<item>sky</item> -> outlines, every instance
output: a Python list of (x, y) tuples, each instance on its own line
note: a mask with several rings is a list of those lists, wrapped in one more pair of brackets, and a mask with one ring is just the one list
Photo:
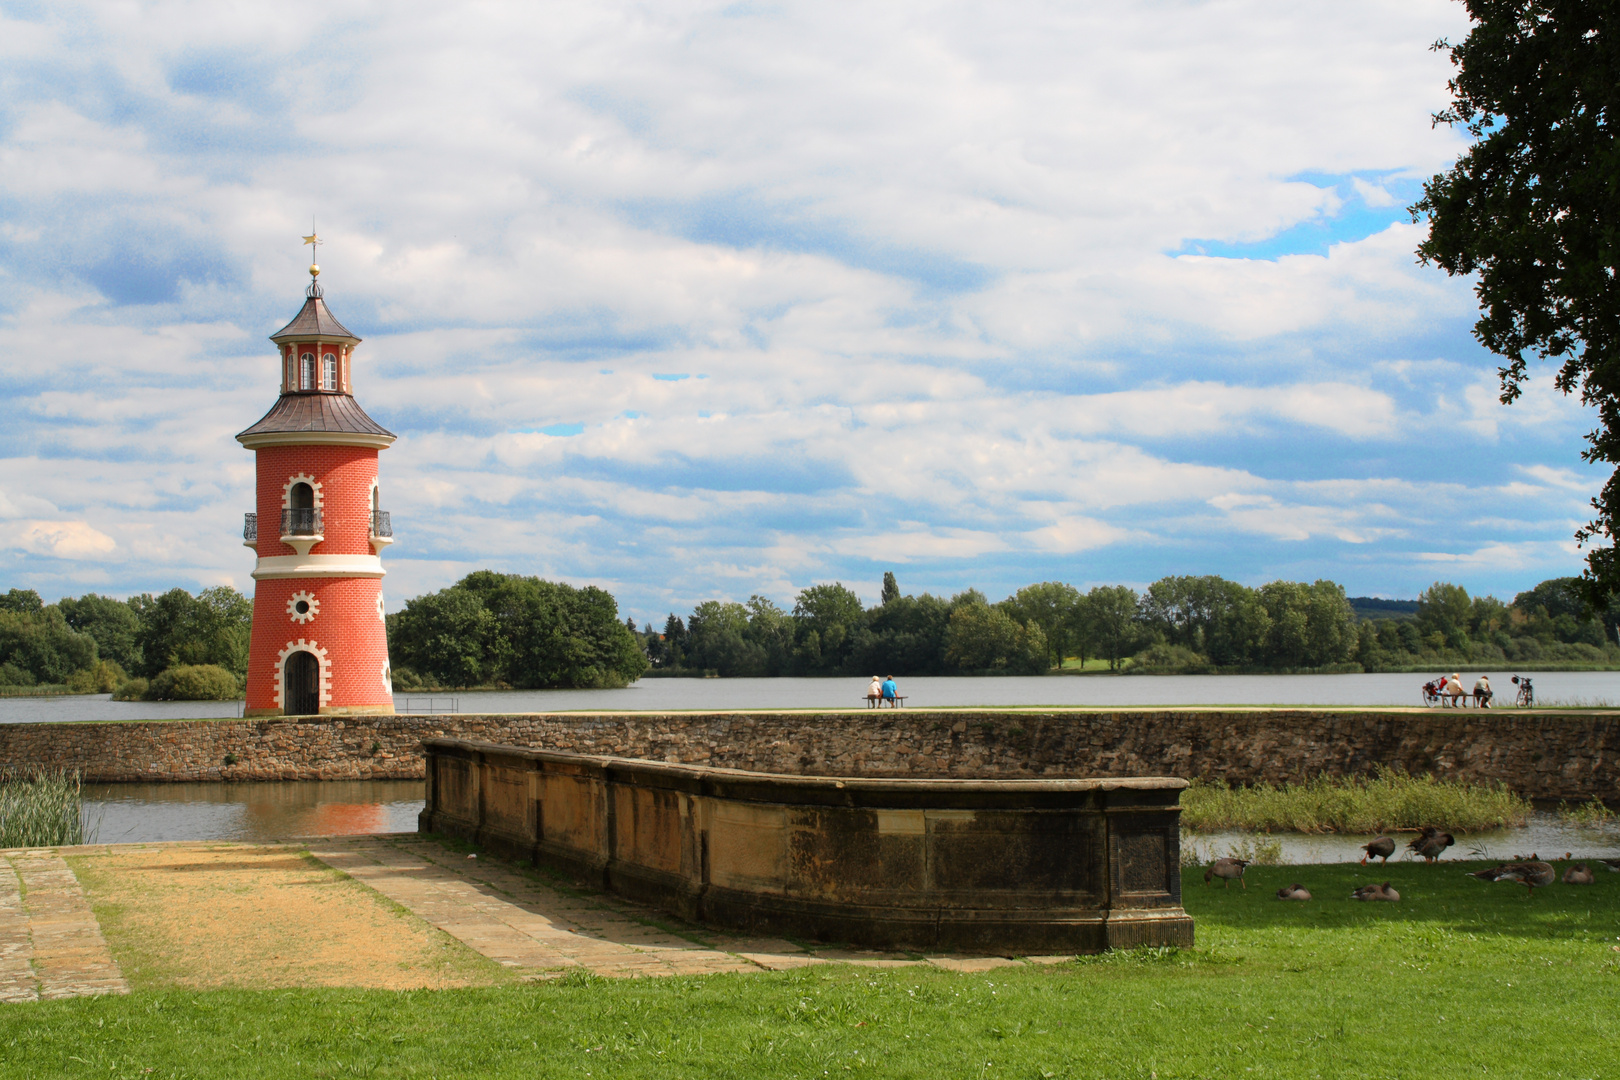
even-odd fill
[(1330, 577), (1352, 594), (1410, 598), (1438, 579), (1504, 597), (1582, 565), (1572, 537), (1603, 477), (1578, 457), (1594, 417), (1554, 389), (1545, 365), (1520, 403), (1499, 405), (1495, 359), (1472, 340), (1473, 286), (1414, 260), (1424, 230), (1405, 209), (1466, 146), (1464, 133), (1432, 125), (1451, 66), (1430, 43), (1467, 34), (1465, 9), (1451, 0), (1144, 2), (555, 4), (0, 2), (0, 585), (59, 596), (252, 584), (240, 516), (253, 505), (253, 456), (232, 439), (273, 405), (279, 372), (269, 336), (301, 307), (314, 221), (327, 304), (356, 335), (356, 399), (400, 439), (382, 454), (382, 497), (398, 541), (384, 554), (389, 609), (482, 567), (607, 588), (638, 621), (758, 592), (787, 607), (807, 585), (840, 580), (872, 604), (889, 569), (907, 592), (981, 589), (993, 600), (1035, 581), (1142, 586), (1167, 574), (1216, 574), (1248, 584)]

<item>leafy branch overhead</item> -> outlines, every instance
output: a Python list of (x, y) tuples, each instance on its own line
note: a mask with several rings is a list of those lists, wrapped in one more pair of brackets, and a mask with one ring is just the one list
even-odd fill
[[(1423, 197), (1410, 208), (1415, 222), (1427, 217), (1431, 228), (1417, 255), (1453, 275), (1477, 275), (1475, 290), (1482, 310), (1474, 334), (1483, 345), (1507, 361), (1500, 370), (1503, 403), (1516, 401), (1528, 376), (1527, 356), (1558, 361), (1555, 385), (1596, 409), (1599, 424), (1587, 437), (1585, 461), (1620, 466), (1620, 238), (1620, 145), (1615, 130), (1620, 94), (1620, 5), (1604, 0), (1465, 0), (1474, 26), (1463, 43), (1436, 42), (1455, 64), (1451, 105), (1434, 117), (1436, 123), (1463, 126), (1476, 140), (1449, 170), (1426, 182)], [(1589, 600), (1600, 606), (1620, 584), (1614, 544), (1620, 522), (1620, 472), (1616, 469), (1593, 501), (1594, 518), (1575, 535), (1589, 549), (1585, 589)]]

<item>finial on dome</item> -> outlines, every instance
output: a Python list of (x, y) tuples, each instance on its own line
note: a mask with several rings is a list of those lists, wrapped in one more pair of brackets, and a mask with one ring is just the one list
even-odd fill
[(307, 294), (312, 297), (320, 296), (320, 288), (318, 284), (318, 277), (321, 271), (319, 266), (313, 259), (314, 249), (324, 242), (319, 239), (312, 220), (312, 234), (303, 237), (303, 243), (312, 246), (312, 262), (308, 269), (312, 280)]

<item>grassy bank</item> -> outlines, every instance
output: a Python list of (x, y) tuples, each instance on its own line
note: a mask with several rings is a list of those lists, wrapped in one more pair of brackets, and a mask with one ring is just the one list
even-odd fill
[(1232, 787), (1220, 782), (1196, 781), (1182, 794), (1182, 826), (1193, 831), (1235, 830), (1365, 834), (1396, 830), (1412, 830), (1434, 823), (1456, 832), (1475, 831), (1526, 824), (1532, 804), (1501, 785), (1473, 784), (1393, 774), (1376, 777), (1319, 777), (1301, 784)]
[(18, 772), (0, 772), (0, 848), (28, 847), (78, 844), (83, 842), (81, 810), (81, 787), (78, 773), (61, 770), (39, 770)]
[[(0, 1077), (431, 1077), (759, 1078), (855, 1075), (919, 1078), (1425, 1077), (1516, 1075), (1572, 1079), (1608, 1075), (1620, 1064), (1620, 1014), (1611, 1007), (1620, 975), (1615, 935), (1620, 916), (1620, 874), (1583, 889), (1555, 886), (1527, 899), (1523, 889), (1486, 885), (1463, 876), (1464, 864), (1355, 867), (1251, 868), (1247, 890), (1211, 888), (1189, 873), (1185, 904), (1198, 921), (1198, 948), (1114, 955), (1063, 964), (961, 975), (924, 968), (813, 967), (784, 973), (631, 980), (580, 978), (497, 988), (433, 991), (187, 991), (0, 1006)], [(1360, 905), (1345, 899), (1353, 886), (1388, 877), (1402, 893), (1400, 904)], [(1272, 890), (1299, 878), (1319, 897), (1306, 904), (1278, 902)]]

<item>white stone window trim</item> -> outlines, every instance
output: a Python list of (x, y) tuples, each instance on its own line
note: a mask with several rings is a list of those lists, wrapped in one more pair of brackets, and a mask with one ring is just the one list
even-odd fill
[(312, 475), (305, 473), (301, 473), (291, 476), (283, 488), (283, 496), (282, 509), (292, 509), (291, 498), (291, 490), (297, 483), (305, 483), (311, 487), (313, 494), (313, 508), (318, 509), (323, 509), (323, 495), (322, 484)]
[(324, 708), (329, 705), (331, 697), (331, 667), (327, 649), (319, 647), (315, 641), (300, 638), (295, 642), (291, 641), (279, 652), (275, 672), (275, 703), (278, 708), (285, 710), (286, 695), (285, 678), (285, 666), (288, 659), (294, 652), (308, 652), (315, 656), (319, 664), (318, 681), (318, 707)]
[(385, 608), (384, 595), (380, 589), (377, 596), (377, 614), (380, 621), (385, 621)]
[(391, 666), (389, 662), (385, 660), (381, 667), (381, 672), (383, 691), (386, 697), (392, 700), (393, 689), (391, 679)]
[(368, 537), (374, 555), (380, 555), (383, 548), (394, 542), (392, 537), (378, 537), (375, 531), (376, 520), (373, 514), (380, 509), (380, 478), (374, 478), (370, 482), (368, 498)]
[[(310, 591), (301, 591), (294, 593), (287, 601), (287, 611), (290, 618), (295, 623), (306, 624), (313, 621), (319, 613), (320, 602)], [(303, 612), (299, 612), (297, 606), (301, 601), (307, 605), (307, 609)]]

